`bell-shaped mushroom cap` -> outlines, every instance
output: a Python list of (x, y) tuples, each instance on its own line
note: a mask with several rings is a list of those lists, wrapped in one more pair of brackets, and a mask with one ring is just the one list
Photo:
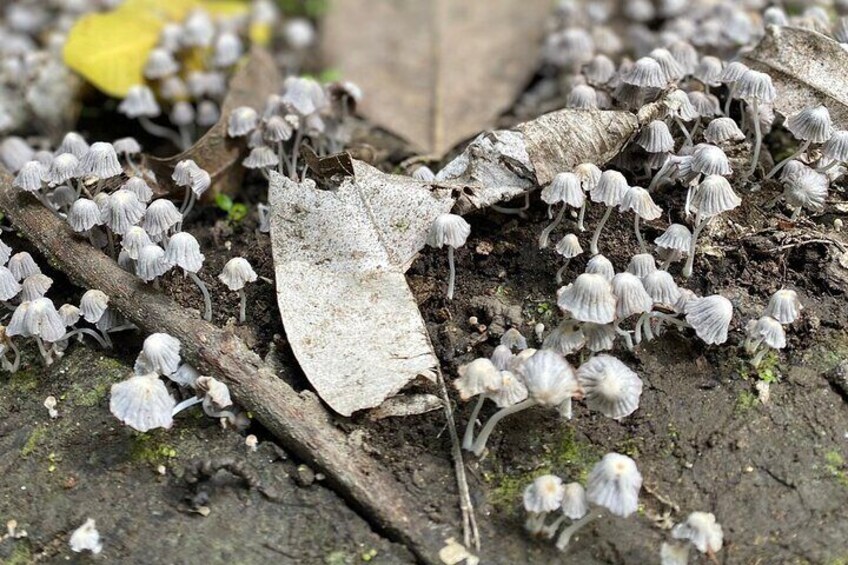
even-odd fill
[(252, 169), (257, 169), (272, 168), (278, 166), (279, 162), (277, 153), (270, 147), (264, 145), (252, 148), (247, 158), (243, 160), (242, 164), (245, 168)]
[(142, 148), (138, 141), (133, 137), (125, 137), (114, 140), (112, 144), (116, 153), (120, 155), (130, 156), (140, 154), (142, 150)]
[(65, 134), (58, 148), (56, 149), (55, 154), (57, 156), (65, 153), (69, 153), (80, 159), (87, 153), (89, 146), (83, 137), (83, 136), (76, 132), (71, 131)]
[(615, 453), (608, 453), (594, 466), (587, 479), (587, 497), (590, 502), (606, 508), (615, 516), (627, 517), (638, 509), (638, 495), (642, 485), (642, 478), (634, 461), (627, 456)]
[(828, 140), (832, 136), (833, 132), (832, 122), (829, 112), (826, 107), (820, 105), (818, 106), (805, 108), (787, 117), (785, 126), (797, 139), (810, 141), (814, 143), (822, 143)]
[(842, 130), (836, 130), (833, 134), (821, 147), (822, 155), (828, 159), (840, 162), (840, 163), (848, 161), (848, 131)]
[(616, 299), (616, 318), (620, 320), (628, 317), (634, 314), (639, 314), (650, 311), (653, 305), (653, 301), (650, 295), (646, 291), (640, 278), (628, 272), (616, 274), (611, 284), (613, 293)]
[(139, 201), (146, 204), (150, 202), (153, 196), (153, 191), (145, 181), (140, 177), (130, 177), (122, 187), (123, 189), (135, 194)]
[(180, 100), (175, 102), (169, 114), (169, 119), (174, 125), (184, 127), (193, 125), (196, 120), (196, 115), (194, 107), (191, 103), (184, 100)]
[(666, 270), (657, 270), (642, 279), (643, 285), (655, 304), (663, 305), (671, 307), (676, 304), (680, 297), (680, 290), (673, 278)]
[(141, 280), (148, 282), (153, 280), (167, 272), (174, 265), (166, 260), (165, 255), (165, 250), (158, 245), (154, 244), (149, 244), (142, 247), (138, 253), (138, 257), (136, 267), (136, 273)]
[[(278, 143), (289, 140), (293, 133), (293, 127), (283, 116), (274, 115), (267, 119), (265, 126), (263, 135), (266, 140), (273, 143)], [(425, 167), (419, 167), (416, 172), (420, 169)], [(422, 181), (427, 179), (418, 179)], [(413, 176), (415, 179), (415, 172)]]
[(68, 223), (75, 232), (84, 232), (97, 225), (102, 224), (100, 207), (92, 200), (85, 198), (79, 198), (71, 205), (66, 218)]
[(190, 47), (198, 47), (207, 48), (211, 46), (215, 35), (216, 28), (210, 14), (203, 10), (198, 9), (191, 12), (182, 25), (183, 32), (180, 37), (180, 41), (183, 46)]
[(621, 79), (624, 83), (643, 88), (663, 88), (667, 83), (666, 75), (662, 67), (658, 61), (650, 57), (640, 57), (633, 65), (630, 69), (621, 75)]
[(75, 325), (80, 321), (81, 316), (79, 308), (71, 304), (64, 304), (57, 310), (67, 328)]
[(120, 234), (124, 234), (131, 227), (139, 222), (145, 214), (146, 208), (145, 204), (139, 200), (134, 193), (124, 189), (119, 189), (110, 195), (101, 209), (101, 221), (115, 233)]
[(572, 520), (577, 520), (585, 516), (588, 511), (588, 503), (584, 487), (579, 483), (574, 482), (564, 485), (564, 493), (561, 505), (561, 509), (564, 515)]
[(179, 69), (179, 65), (169, 50), (160, 47), (156, 47), (150, 51), (144, 67), (144, 74), (145, 78), (154, 80), (161, 79), (167, 76), (175, 74)]
[(500, 408), (512, 406), (524, 400), (528, 397), (528, 390), (522, 381), (513, 373), (507, 370), (504, 370), (499, 373), (500, 381), (496, 389), (489, 394), (489, 398)]
[(784, 187), (783, 195), (787, 202), (793, 209), (802, 208), (814, 211), (819, 211), (823, 209), (829, 192), (829, 184), (827, 176), (802, 165), (790, 175), (783, 179)]
[(663, 72), (666, 82), (676, 82), (681, 80), (685, 77), (686, 73), (683, 67), (672, 54), (668, 49), (662, 48), (656, 48), (650, 52), (649, 56), (658, 62)]
[(284, 86), (283, 102), (301, 116), (308, 116), (315, 113), (325, 107), (328, 103), (325, 92), (319, 83), (311, 78), (303, 77), (292, 77), (285, 78)]
[(542, 406), (553, 407), (559, 406), (572, 398), (578, 389), (575, 373), (573, 369), (563, 356), (556, 352), (544, 349), (536, 351), (532, 356), (523, 361), (518, 368), (519, 374), (522, 377), (530, 397)]
[(158, 428), (169, 428), (173, 425), (172, 411), (176, 404), (165, 385), (154, 372), (144, 375), (131, 377), (124, 381), (111, 386), (110, 410), (113, 415), (125, 424), (138, 431), (143, 432)]
[(697, 119), (699, 116), (692, 105), (686, 92), (676, 88), (666, 95), (663, 101), (671, 116), (678, 118), (683, 121), (687, 122)]
[(611, 282), (615, 274), (614, 268), (610, 260), (601, 254), (597, 254), (590, 259), (587, 263), (585, 270), (585, 273), (602, 275), (608, 282)]
[(723, 344), (727, 339), (727, 334), (733, 313), (733, 307), (729, 300), (718, 294), (701, 298), (694, 298), (687, 303), (685, 309), (686, 320), (704, 342), (708, 344)]
[(153, 243), (145, 230), (139, 226), (133, 226), (127, 230), (123, 237), (121, 242), (122, 248), (130, 259), (137, 260), (140, 252), (142, 248)]
[(688, 253), (691, 242), (692, 235), (688, 228), (681, 224), (671, 224), (664, 233), (654, 240), (655, 244), (659, 247), (665, 249), (678, 251), (684, 254)]
[(567, 99), (566, 104), (567, 108), (582, 110), (590, 110), (598, 108), (598, 102), (596, 90), (591, 86), (584, 84), (578, 84), (573, 87)]
[(27, 162), (33, 159), (35, 151), (21, 138), (17, 136), (8, 136), (0, 142), (0, 160), (11, 173), (17, 173), (22, 166)]
[(222, 67), (228, 67), (233, 65), (240, 59), (244, 52), (244, 47), (242, 42), (238, 35), (230, 31), (223, 31), (215, 41), (213, 59), (215, 66)]
[(0, 300), (7, 301), (16, 296), (22, 289), (22, 288), (17, 279), (8, 268), (4, 266), (0, 266)]
[(242, 106), (234, 109), (230, 114), (228, 121), (228, 128), (227, 132), (229, 137), (241, 137), (245, 136), (251, 132), (257, 127), (259, 118), (258, 113), (253, 108)]
[(580, 327), (570, 322), (564, 321), (551, 331), (545, 338), (542, 345), (543, 348), (558, 352), (563, 355), (569, 355), (583, 348), (586, 341), (584, 336)]
[(527, 348), (515, 354), (511, 359), (507, 368), (505, 369), (520, 377), (521, 375), (521, 368), (526, 360), (533, 356), (538, 351), (534, 348)]
[(500, 371), (489, 358), (478, 358), (465, 365), (460, 366), (458, 370), (459, 377), (452, 383), (459, 393), (461, 398), (465, 401), (480, 394), (488, 394), (497, 391), (501, 383)]
[(198, 392), (205, 393), (204, 402), (204, 408), (210, 406), (215, 410), (221, 410), (233, 404), (229, 391), (225, 384), (218, 380), (207, 376), (201, 376), (196, 379), (195, 386)]
[(722, 83), (729, 84), (735, 83), (737, 81), (750, 69), (744, 64), (738, 61), (734, 61), (727, 64), (722, 71), (720, 79)]
[(615, 63), (607, 56), (603, 54), (597, 54), (583, 67), (583, 74), (589, 84), (597, 86), (604, 86), (612, 79), (616, 72)]
[(555, 248), (557, 253), (564, 257), (569, 259), (578, 256), (584, 252), (580, 245), (578, 237), (574, 234), (567, 234), (561, 239), (560, 239)]
[(514, 357), (514, 355), (510, 349), (510, 348), (504, 345), (498, 345), (494, 350), (490, 358), (495, 367), (500, 371), (508, 370)]
[(152, 372), (162, 375), (169, 375), (175, 372), (180, 364), (180, 350), (181, 344), (178, 339), (165, 333), (152, 333), (144, 340), (142, 351), (137, 358), (135, 369), (136, 374), (144, 374)]
[(690, 42), (679, 40), (672, 43), (669, 47), (669, 51), (680, 65), (686, 75), (692, 75), (698, 62), (698, 52)]
[(699, 116), (709, 118), (721, 115), (722, 111), (718, 98), (713, 95), (697, 91), (686, 93), (692, 106)]
[(37, 336), (41, 337), (44, 341), (51, 343), (58, 341), (65, 335), (65, 324), (61, 317), (58, 313), (51, 299), (43, 297), (39, 297), (29, 303), (23, 323), (26, 329), (27, 335)]
[(671, 533), (675, 539), (684, 539), (688, 540), (702, 553), (714, 553), (720, 550), (723, 545), (723, 533), (721, 525), (717, 523), (715, 517), (712, 513), (700, 512), (694, 512), (689, 515), (685, 521), (674, 526)]
[(661, 565), (688, 565), (689, 544), (679, 544), (662, 542), (661, 546), (660, 555)]
[(199, 372), (194, 367), (187, 363), (182, 363), (177, 370), (177, 371), (167, 376), (168, 379), (176, 383), (180, 386), (194, 388), (197, 380), (200, 376)]
[(99, 533), (96, 528), (96, 523), (94, 519), (88, 518), (83, 525), (76, 529), (70, 537), (69, 541), (70, 549), (76, 553), (85, 551), (89, 551), (93, 554), (99, 554), (102, 550), (102, 544)]
[(741, 204), (741, 200), (733, 190), (729, 182), (725, 177), (718, 175), (709, 175), (699, 184), (692, 195), (691, 206), (703, 218), (710, 218), (736, 208)]
[(650, 153), (664, 153), (674, 151), (674, 140), (665, 122), (656, 120), (649, 123), (647, 127), (643, 128), (637, 140), (638, 145), (646, 151)]
[(730, 141), (740, 141), (745, 139), (745, 135), (741, 130), (733, 119), (728, 117), (719, 117), (711, 121), (704, 132), (704, 137), (707, 142), (711, 144), (721, 144)]
[(191, 159), (185, 159), (178, 162), (173, 169), (171, 177), (177, 186), (184, 187), (190, 186), (191, 182), (192, 171), (200, 167)]
[(108, 306), (109, 298), (104, 292), (94, 289), (90, 289), (83, 294), (80, 301), (80, 311), (85, 320), (90, 323), (96, 323), (102, 317)]
[(18, 252), (10, 257), (7, 267), (16, 280), (20, 281), (32, 275), (41, 273), (41, 270), (28, 252)]
[(723, 70), (723, 63), (721, 59), (713, 56), (704, 56), (696, 67), (693, 73), (694, 78), (706, 85), (716, 87), (721, 84), (721, 77)]
[(723, 150), (716, 146), (703, 143), (695, 146), (689, 165), (692, 171), (706, 175), (730, 175), (732, 171), (729, 160)]
[(748, 331), (748, 338), (755, 342), (764, 343), (771, 348), (776, 349), (783, 349), (786, 345), (786, 339), (785, 332), (782, 325), (775, 319), (767, 315), (765, 315), (749, 324)]
[(557, 173), (548, 186), (543, 189), (541, 193), (541, 199), (547, 204), (551, 205), (562, 203), (575, 208), (581, 207), (585, 201), (585, 195), (579, 178), (575, 173)]
[(799, 317), (803, 306), (800, 301), (796, 292), (790, 289), (782, 289), (775, 292), (771, 297), (768, 305), (765, 310), (764, 315), (772, 317), (782, 324), (791, 324)]
[(55, 186), (64, 183), (70, 179), (74, 178), (79, 174), (80, 164), (78, 158), (70, 153), (63, 153), (55, 157), (45, 175), (44, 178), (51, 186)]
[(597, 166), (592, 163), (583, 163), (574, 167), (574, 172), (580, 180), (581, 186), (584, 192), (590, 192), (598, 183), (602, 175), (602, 171)]
[(755, 100), (760, 103), (771, 104), (775, 101), (777, 94), (771, 78), (768, 74), (749, 69), (736, 81), (736, 97), (750, 103)]
[(553, 475), (544, 475), (537, 478), (529, 485), (525, 488), (523, 496), (524, 507), (527, 512), (537, 513), (543, 513), (552, 512), (560, 508), (565, 492), (565, 490), (561, 479)]
[(657, 270), (656, 266), (656, 262), (653, 256), (649, 253), (641, 253), (633, 256), (630, 260), (627, 268), (627, 272), (641, 279)]
[(414, 179), (424, 182), (432, 182), (436, 180), (436, 176), (433, 170), (429, 166), (423, 165), (417, 168), (412, 172), (411, 177)]
[(506, 346), (511, 350), (520, 351), (526, 349), (528, 345), (525, 337), (521, 334), (519, 330), (515, 328), (509, 328), (501, 337), (500, 344)]
[(47, 172), (40, 162), (36, 161), (28, 161), (19, 170), (13, 181), (13, 186), (27, 192), (36, 193), (42, 188), (43, 178)]
[(52, 285), (53, 281), (50, 277), (40, 273), (37, 273), (25, 278), (21, 285), (21, 300), (26, 301), (34, 301), (35, 299), (43, 297)]
[(237, 291), (241, 289), (249, 282), (254, 282), (258, 279), (257, 275), (248, 261), (241, 257), (236, 257), (229, 260), (225, 265), (218, 277), (230, 290)]
[(578, 276), (574, 282), (561, 290), (558, 297), (558, 304), (560, 308), (567, 311), (576, 319), (583, 322), (589, 322), (601, 324), (605, 324), (613, 322), (615, 318), (615, 310), (616, 302), (609, 281), (602, 275), (589, 273), (585, 273)]
[(14, 336), (18, 335), (24, 337), (29, 337), (32, 335), (29, 331), (28, 327), (26, 323), (26, 319), (31, 303), (31, 302), (23, 301), (15, 309), (6, 327), (5, 332), (7, 336)]
[(77, 198), (75, 189), (72, 188), (66, 185), (61, 185), (52, 190), (48, 197), (55, 207), (63, 208), (68, 207), (73, 204)]
[(581, 365), (577, 371), (578, 381), (584, 392), (584, 397), (587, 407), (600, 412), (610, 418), (619, 419), (631, 414), (638, 408), (643, 386), (642, 382), (638, 375), (616, 358), (606, 354), (598, 354)]
[(0, 240), (0, 264), (5, 265), (9, 260), (11, 256), (13, 250), (4, 242)]
[(142, 226), (149, 235), (154, 237), (162, 235), (175, 225), (182, 221), (182, 215), (176, 207), (173, 202), (165, 198), (161, 198), (151, 202), (144, 216)]
[(612, 170), (608, 170), (603, 172), (597, 184), (590, 192), (591, 201), (604, 203), (607, 206), (618, 206), (627, 191), (629, 186), (624, 176), (620, 172)]
[(196, 239), (188, 232), (179, 232), (170, 238), (165, 255), (165, 259), (169, 264), (178, 266), (186, 271), (196, 273), (202, 267), (205, 257), (200, 251), (199, 245)]
[(123, 114), (132, 119), (143, 117), (156, 117), (162, 112), (155, 99), (154, 95), (150, 88), (146, 86), (137, 85), (130, 87), (125, 97), (118, 106), (118, 111)]
[(649, 221), (659, 218), (662, 214), (662, 208), (656, 205), (651, 197), (650, 193), (644, 188), (636, 186), (632, 186), (625, 194), (621, 202), (620, 209), (622, 212), (631, 210), (642, 219)]
[(462, 216), (446, 213), (439, 216), (434, 220), (430, 227), (427, 240), (427, 245), (438, 248), (440, 248), (446, 245), (455, 248), (463, 246), (470, 234), (470, 226)]

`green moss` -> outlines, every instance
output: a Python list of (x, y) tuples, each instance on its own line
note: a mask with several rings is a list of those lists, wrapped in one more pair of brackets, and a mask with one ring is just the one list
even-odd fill
[(825, 468), (831, 476), (835, 478), (839, 484), (847, 488), (848, 488), (848, 472), (846, 474), (845, 461), (842, 455), (837, 450), (830, 450), (825, 455)]
[(378, 552), (376, 549), (369, 549), (369, 550), (362, 552), (360, 556), (361, 561), (365, 562), (369, 562), (373, 560), (377, 556)]
[(324, 557), (324, 561), (325, 565), (348, 565), (350, 562), (350, 560), (345, 552), (341, 551), (333, 551)]
[(69, 397), (76, 406), (85, 407), (90, 407), (95, 406), (105, 399), (111, 386), (111, 382), (100, 382), (87, 389), (81, 384), (75, 383), (69, 392)]
[(15, 548), (9, 558), (5, 561), (5, 565), (29, 565), (35, 561), (29, 546), (27, 542), (23, 540), (17, 540)]
[(160, 464), (177, 456), (177, 451), (171, 446), (164, 442), (164, 436), (156, 431), (148, 433), (134, 433), (130, 450), (130, 458), (134, 461), (155, 464)]
[(752, 367), (749, 359), (739, 359), (739, 365), (737, 372), (743, 380), (748, 380), (754, 378), (770, 384), (778, 382), (780, 377), (781, 371), (780, 358), (776, 351), (772, 350), (767, 353), (756, 368)]
[(803, 357), (803, 364), (818, 373), (824, 373), (833, 369), (841, 363), (848, 355), (848, 334), (839, 332), (833, 335), (830, 338), (821, 340), (817, 344), (806, 351)]
[(736, 410), (739, 412), (746, 412), (756, 406), (758, 402), (758, 397), (750, 391), (746, 390), (740, 392), (736, 400)]
[(20, 370), (10, 375), (9, 379), (6, 386), (11, 393), (25, 393), (33, 391), (39, 387), (39, 376), (41, 372), (40, 367), (35, 367), (27, 370)]
[(47, 426), (39, 425), (34, 428), (20, 452), (22, 457), (27, 457), (36, 451), (47, 434)]

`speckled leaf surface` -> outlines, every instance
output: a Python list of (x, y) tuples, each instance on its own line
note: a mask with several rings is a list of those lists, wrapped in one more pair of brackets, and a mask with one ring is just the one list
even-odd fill
[(827, 107), (836, 126), (842, 129), (848, 128), (848, 52), (835, 40), (813, 31), (798, 28), (770, 26), (764, 38), (754, 50), (744, 56), (743, 61), (752, 68), (768, 73), (772, 78), (778, 95), (774, 105), (776, 110), (785, 116), (809, 106), (823, 105)]

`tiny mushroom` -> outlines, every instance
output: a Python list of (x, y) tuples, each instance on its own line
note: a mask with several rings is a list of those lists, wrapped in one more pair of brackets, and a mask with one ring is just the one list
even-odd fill
[(453, 299), (455, 282), (454, 250), (464, 245), (470, 233), (470, 226), (462, 216), (446, 213), (437, 217), (431, 225), (427, 240), (427, 245), (437, 248), (448, 247), (449, 281), (446, 295), (449, 301)]
[(243, 289), (247, 283), (255, 282), (259, 278), (248, 261), (241, 257), (236, 257), (229, 260), (218, 277), (231, 291), (238, 291), (240, 300), (239, 315), (239, 322), (244, 323), (246, 316), (246, 295)]

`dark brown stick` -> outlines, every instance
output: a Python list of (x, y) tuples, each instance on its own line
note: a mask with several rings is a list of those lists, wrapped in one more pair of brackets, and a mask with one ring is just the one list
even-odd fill
[(165, 332), (181, 340), (183, 356), (194, 363), (202, 373), (214, 375), (228, 386), (239, 405), (252, 412), (259, 421), (280, 440), (284, 447), (325, 474), (331, 487), (367, 518), (378, 530), (409, 548), (423, 563), (439, 564), (438, 552), (451, 533), (450, 528), (435, 523), (418, 510), (419, 506), (410, 494), (392, 474), (360, 449), (349, 445), (344, 434), (333, 426), (326, 411), (314, 397), (298, 394), (236, 336), (190, 314), (169, 298), (147, 286), (73, 233), (71, 229), (30, 196), (21, 194), (12, 187), (10, 174), (0, 167), (0, 207), (16, 228), (40, 250), (51, 263), (83, 288), (101, 290), (110, 297), (110, 305), (146, 332)]

